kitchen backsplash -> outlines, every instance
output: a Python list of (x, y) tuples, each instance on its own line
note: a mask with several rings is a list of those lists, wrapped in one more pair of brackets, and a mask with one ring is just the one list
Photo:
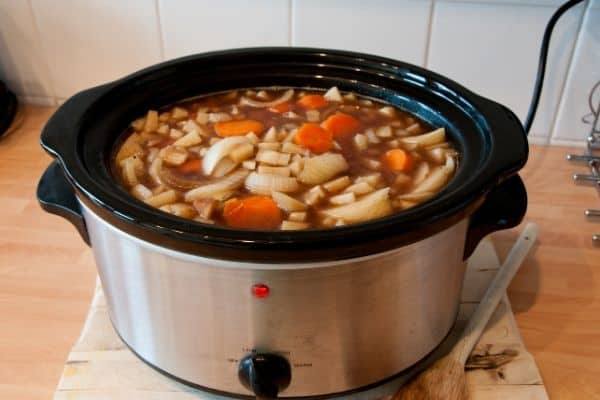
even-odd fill
[[(161, 61), (189, 54), (217, 49), (253, 46), (308, 46), (354, 50), (386, 56), (426, 67), (454, 79), (478, 93), (506, 105), (524, 119), (527, 111), (535, 78), (540, 43), (546, 23), (552, 14), (564, 1), (557, 0), (222, 0), (0, 0), (0, 75), (24, 102), (49, 105), (60, 103), (78, 91), (122, 76), (141, 68)], [(600, 0), (588, 0), (569, 11), (559, 22), (552, 38), (544, 90), (531, 136), (533, 142), (556, 144), (583, 144), (590, 128), (581, 118), (591, 112), (587, 98), (594, 84), (600, 80)], [(595, 97), (596, 107), (600, 99), (599, 90)]]

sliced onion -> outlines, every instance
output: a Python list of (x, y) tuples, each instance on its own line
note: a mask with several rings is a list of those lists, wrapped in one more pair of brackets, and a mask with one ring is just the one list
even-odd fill
[(326, 153), (307, 159), (304, 163), (304, 167), (302, 171), (298, 176), (299, 180), (304, 183), (312, 185), (316, 184), (320, 184), (330, 180), (338, 174), (348, 169), (349, 167), (345, 159), (341, 154)]
[(411, 193), (426, 192), (436, 192), (445, 185), (454, 171), (455, 167), (455, 162), (453, 158), (447, 155), (445, 165), (436, 168), (419, 184), (415, 188)]
[(220, 140), (209, 148), (202, 162), (202, 169), (205, 175), (209, 175), (211, 174), (221, 159), (228, 155), (230, 151), (239, 145), (246, 143), (250, 143), (250, 139), (244, 136), (232, 136)]
[(240, 100), (241, 105), (246, 105), (257, 108), (262, 108), (271, 107), (284, 102), (290, 100), (294, 93), (294, 89), (288, 89), (283, 95), (276, 99), (272, 101), (264, 102), (255, 100), (244, 96)]
[(248, 175), (248, 170), (241, 169), (236, 171), (229, 175), (223, 178), (191, 190), (185, 194), (185, 200), (189, 202), (190, 201), (207, 198), (212, 198), (217, 199), (222, 198), (223, 193), (228, 193), (241, 186)]
[(175, 172), (171, 170), (160, 165), (158, 168), (158, 174), (160, 181), (165, 183), (172, 187), (182, 190), (189, 190), (197, 187), (207, 180), (198, 178), (190, 177), (186, 177), (180, 176)]
[(246, 188), (251, 192), (256, 194), (269, 195), (274, 191), (286, 193), (298, 191), (299, 187), (296, 178), (269, 174), (260, 174), (252, 171), (245, 181)]
[(354, 223), (361, 222), (386, 216), (392, 213), (393, 209), (390, 201), (388, 195), (390, 188), (386, 187), (361, 198), (356, 202), (336, 207), (323, 210), (322, 213), (327, 216), (337, 220), (341, 219), (347, 223)]
[(411, 136), (403, 138), (401, 142), (412, 144), (416, 144), (417, 146), (424, 147), (433, 145), (441, 143), (445, 141), (445, 128), (439, 128), (435, 130), (428, 133), (416, 136)]

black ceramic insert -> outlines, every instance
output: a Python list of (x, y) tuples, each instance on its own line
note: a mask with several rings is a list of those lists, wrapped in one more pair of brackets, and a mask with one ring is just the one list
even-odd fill
[[(285, 47), (244, 49), (208, 53), (177, 59), (148, 68), (117, 81), (81, 92), (64, 103), (49, 120), (42, 133), (42, 146), (58, 159), (80, 200), (109, 223), (130, 234), (161, 246), (192, 254), (231, 260), (278, 262), (333, 260), (362, 256), (396, 248), (433, 235), (475, 212), (492, 190), (502, 191), (506, 179), (514, 175), (526, 163), (528, 152), (526, 136), (516, 116), (505, 107), (476, 95), (453, 81), (419, 67), (385, 58), (341, 51)], [(335, 85), (340, 89), (379, 99), (413, 113), (434, 126), (444, 126), (461, 154), (460, 167), (452, 181), (434, 199), (416, 208), (370, 222), (331, 229), (300, 231), (246, 231), (202, 224), (163, 213), (135, 199), (117, 185), (110, 172), (109, 158), (116, 140), (130, 122), (152, 108), (158, 108), (189, 97), (232, 89), (269, 86), (327, 88)], [(526, 206), (526, 197), (515, 198), (519, 206), (501, 210), (487, 208), (485, 217), (473, 218), (472, 239), (482, 233), (513, 226), (521, 220)]]

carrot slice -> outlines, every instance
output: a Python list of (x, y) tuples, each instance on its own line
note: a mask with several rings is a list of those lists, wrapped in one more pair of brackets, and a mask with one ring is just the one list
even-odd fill
[(299, 99), (297, 103), (302, 107), (306, 109), (317, 109), (325, 107), (328, 103), (326, 99), (321, 95), (315, 94), (310, 95), (306, 95)]
[(291, 104), (288, 102), (283, 102), (278, 104), (277, 104), (269, 108), (269, 111), (277, 113), (283, 113), (291, 110)]
[(258, 135), (264, 131), (265, 127), (260, 121), (248, 119), (243, 120), (239, 120), (225, 121), (218, 122), (214, 124), (214, 128), (217, 134), (222, 137), (235, 136), (239, 136), (248, 134), (249, 132), (253, 132)]
[(410, 171), (412, 168), (413, 161), (411, 156), (405, 151), (401, 149), (393, 149), (386, 152), (383, 156), (383, 162), (387, 168), (393, 171), (399, 172), (404, 171)]
[(354, 117), (350, 115), (342, 113), (336, 113), (336, 114), (329, 116), (326, 120), (322, 122), (321, 126), (326, 130), (332, 133), (332, 134), (335, 139), (348, 137), (356, 133), (360, 130), (360, 122)]
[(333, 137), (331, 133), (315, 123), (304, 123), (298, 130), (294, 139), (295, 143), (304, 147), (317, 154), (323, 153), (331, 149), (333, 145)]
[(177, 167), (177, 170), (183, 173), (191, 173), (200, 171), (200, 170), (202, 163), (200, 159), (191, 159), (182, 164)]
[(282, 214), (275, 201), (270, 196), (251, 196), (243, 199), (231, 199), (225, 203), (223, 211), (223, 217), (227, 225), (237, 228), (254, 229), (278, 229), (282, 221)]

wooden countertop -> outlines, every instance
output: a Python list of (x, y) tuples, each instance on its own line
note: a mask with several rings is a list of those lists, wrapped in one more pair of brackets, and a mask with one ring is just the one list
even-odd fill
[[(68, 352), (79, 334), (92, 296), (96, 274), (92, 255), (73, 227), (64, 220), (41, 211), (35, 197), (36, 184), (50, 159), (38, 145), (40, 129), (52, 112), (51, 108), (28, 107), (24, 109), (25, 119), (21, 128), (0, 141), (0, 399), (51, 399)], [(584, 221), (583, 210), (587, 207), (600, 207), (600, 199), (593, 188), (575, 186), (571, 179), (572, 173), (586, 168), (570, 165), (564, 159), (566, 152), (582, 150), (556, 147), (532, 146), (530, 160), (522, 174), (527, 186), (530, 204), (527, 219), (537, 222), (540, 227), (539, 241), (511, 285), (509, 296), (526, 345), (537, 361), (551, 398), (560, 399), (600, 399), (600, 262), (600, 250), (591, 246), (591, 234), (600, 231), (600, 225)], [(518, 233), (518, 229), (493, 234), (493, 241), (500, 255), (505, 255)]]

